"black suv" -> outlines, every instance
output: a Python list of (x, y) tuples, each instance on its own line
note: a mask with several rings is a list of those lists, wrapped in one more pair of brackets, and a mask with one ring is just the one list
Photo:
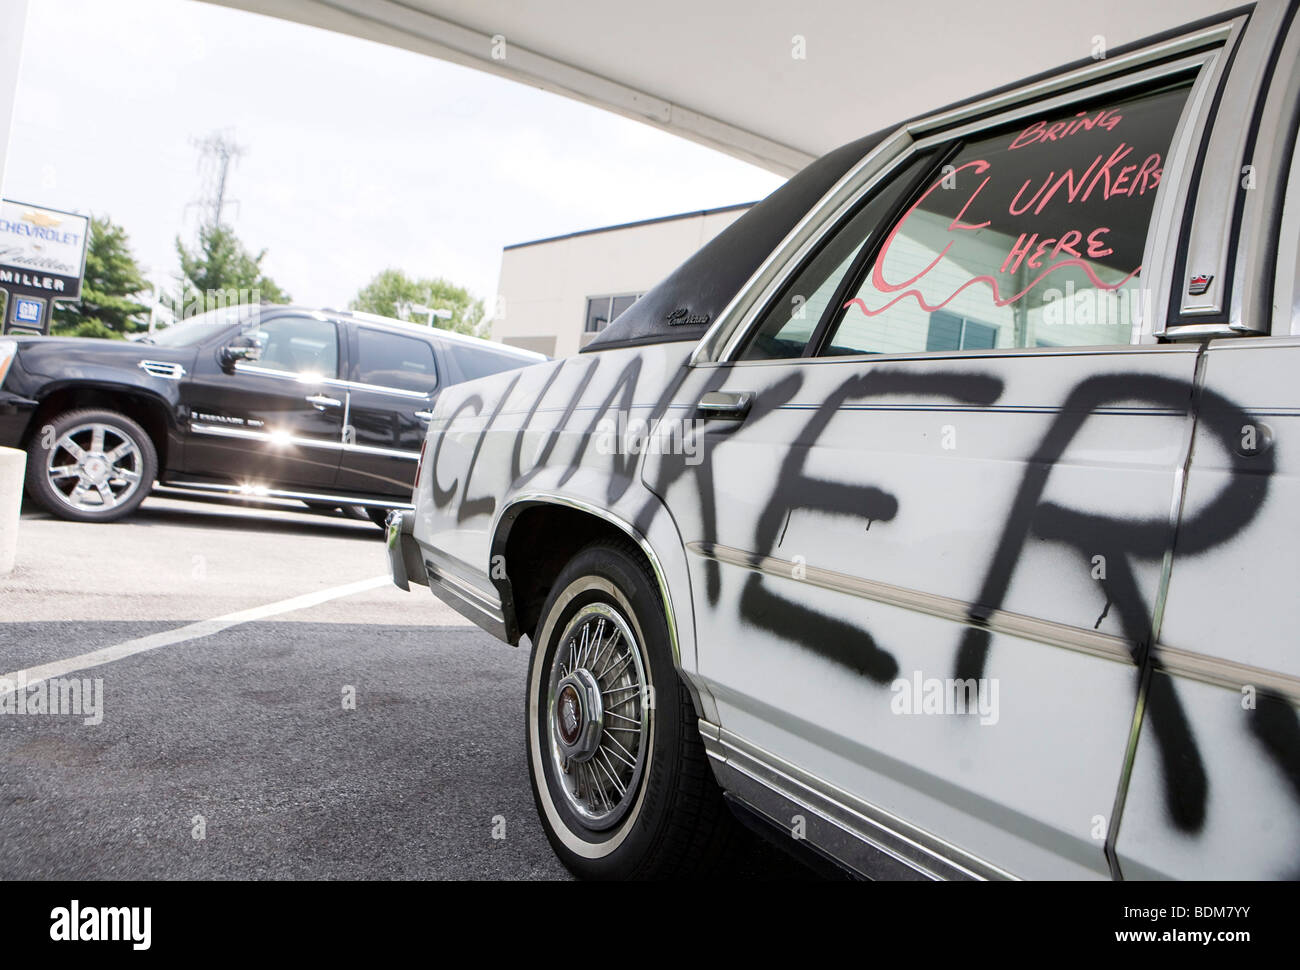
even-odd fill
[(301, 500), (315, 506), (360, 505), (380, 524), (388, 509), (408, 507), (432, 403), (442, 387), (545, 360), (542, 355), (440, 330), (357, 313), (278, 306), (224, 308), (205, 313), (137, 342), (51, 337), (0, 338), (0, 444), (28, 451), (28, 494), (57, 516), (82, 522), (120, 519), (138, 507), (156, 480), (171, 488), (218, 495)]

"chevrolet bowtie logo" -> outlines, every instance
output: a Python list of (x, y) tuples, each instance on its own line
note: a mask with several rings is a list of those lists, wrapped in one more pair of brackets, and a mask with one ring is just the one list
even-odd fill
[(24, 221), (41, 228), (53, 228), (62, 224), (62, 220), (54, 217), (46, 213), (33, 211), (28, 211), (21, 214)]

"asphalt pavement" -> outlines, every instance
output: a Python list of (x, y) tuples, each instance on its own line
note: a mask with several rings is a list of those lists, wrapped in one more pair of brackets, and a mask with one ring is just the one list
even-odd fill
[[(43, 669), (84, 688), (80, 706), (66, 693), (57, 712), (0, 710), (0, 879), (566, 879), (537, 821), (524, 763), (522, 702), (528, 647), (511, 648), (471, 625), (420, 587), (407, 594), (390, 585), (380, 531), (370, 522), (283, 506), (269, 509), (153, 495), (129, 521), (100, 525), (64, 522), (28, 506), (20, 523), (17, 569), (0, 580), (0, 675)], [(801, 879), (805, 872), (780, 853), (757, 845), (735, 876)]]

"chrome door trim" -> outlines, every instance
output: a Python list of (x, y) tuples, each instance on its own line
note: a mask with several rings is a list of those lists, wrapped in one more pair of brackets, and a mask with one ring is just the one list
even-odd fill
[(306, 447), (397, 458), (408, 461), (418, 462), (419, 451), (408, 451), (347, 443), (342, 440), (317, 439), (295, 436), (279, 437), (268, 431), (191, 422), (189, 429), (195, 434), (242, 439), (287, 446)]
[(271, 488), (252, 485), (232, 485), (182, 480), (169, 480), (158, 483), (164, 488), (198, 492), (238, 499), (257, 499), (266, 498), (289, 499), (405, 510), (412, 510), (414, 506), (407, 502), (387, 498), (379, 499), (329, 493)]
[(1263, 669), (1226, 659), (1207, 655), (1158, 643), (1153, 653), (1152, 669), (1154, 673), (1163, 673), (1237, 691), (1246, 686), (1252, 686), (1261, 691), (1277, 694), (1294, 706), (1300, 706), (1300, 677)]
[(776, 825), (788, 830), (792, 814), (804, 814), (807, 823), (806, 839), (823, 851), (865, 876), (880, 868), (872, 864), (882, 855), (925, 879), (1012, 880), (1014, 875), (961, 849), (883, 809), (838, 788), (770, 752), (729, 731), (702, 719), (699, 723), (700, 734), (720, 785)]
[(414, 462), (419, 460), (419, 451), (414, 452), (348, 443), (344, 443), (340, 447), (344, 452), (367, 454), (386, 457), (393, 457)]
[(337, 378), (329, 378), (319, 375), (289, 372), (273, 368), (259, 366), (254, 363), (240, 360), (235, 362), (234, 367), (235, 372), (292, 381), (299, 384), (315, 386), (331, 382), (340, 383)]
[(278, 369), (261, 367), (242, 361), (237, 361), (234, 366), (236, 372), (287, 380), (301, 384), (315, 386), (319, 385), (383, 393), (414, 400), (429, 401), (434, 392), (420, 392), (358, 382), (337, 378), (283, 371)]
[[(733, 367), (781, 367), (797, 363), (801, 366), (814, 367), (850, 363), (887, 363), (916, 360), (939, 361), (1003, 360), (1021, 357), (1084, 356), (1091, 358), (1107, 355), (1132, 355), (1135, 347), (1131, 344), (1085, 345), (1070, 347), (1013, 347), (998, 349), (980, 349), (849, 354), (820, 357), (737, 360), (726, 365)], [(1200, 348), (1186, 343), (1144, 344), (1142, 354), (1181, 353), (1196, 353)], [(966, 407), (945, 405), (940, 410), (1000, 410), (998, 405)], [(704, 367), (717, 367), (722, 365), (706, 363), (697, 366)], [(1056, 407), (1044, 407), (1040, 410), (1055, 412)], [(1141, 413), (1152, 413), (1152, 409), (1143, 408)], [(1175, 413), (1184, 414), (1185, 409)], [(1106, 413), (1104, 408), (1097, 413)]]
[(274, 436), (272, 432), (242, 428), (206, 424), (198, 422), (190, 422), (189, 430), (195, 434), (251, 440), (279, 445), (288, 445), (340, 451), (345, 449), (342, 442), (337, 440), (315, 439), (289, 435), (284, 437)]
[[(1237, 17), (1122, 56), (1107, 59), (966, 106), (904, 124), (876, 145), (801, 219), (737, 293), (698, 342), (689, 361), (690, 366), (733, 361), (738, 349), (777, 290), (864, 194), (913, 154), (956, 136), (1002, 124), (1046, 108), (1096, 97), (1152, 79), (1199, 67), (1198, 83), (1210, 73), (1217, 77), (1219, 48), (1232, 41), (1245, 17)], [(1200, 112), (1184, 143), (1175, 142), (1182, 156), (1168, 156), (1178, 172), (1192, 150), (1191, 135), (1203, 130), (1205, 105), (1193, 105), (1191, 93), (1183, 117), (1193, 107)], [(1159, 210), (1159, 195), (1152, 219), (1153, 230)]]
[(385, 386), (342, 380), (336, 380), (337, 384), (352, 389), (399, 396), (407, 399), (427, 401), (432, 397), (433, 392), (421, 392)]
[[(745, 551), (721, 544), (692, 541), (685, 547), (695, 555), (775, 577), (802, 583), (850, 596), (929, 615), (965, 626), (974, 626), (996, 633), (1034, 641), (1135, 667), (1134, 654), (1138, 645), (1124, 638), (1003, 610), (986, 610), (970, 602), (900, 587), (811, 565)], [(972, 620), (972, 611), (981, 616), (980, 620)]]

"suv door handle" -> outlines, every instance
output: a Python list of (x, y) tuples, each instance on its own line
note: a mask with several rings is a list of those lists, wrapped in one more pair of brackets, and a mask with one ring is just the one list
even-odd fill
[(342, 401), (321, 394), (308, 396), (305, 400), (310, 403), (318, 410), (323, 410), (327, 407), (337, 407), (341, 405)]
[(747, 414), (751, 406), (753, 395), (748, 392), (729, 392), (713, 391), (704, 394), (697, 405), (697, 412), (704, 417), (726, 420), (742, 420)]
[(430, 421), (433, 416), (433, 410), (420, 410), (414, 412), (415, 417), (423, 421)]

